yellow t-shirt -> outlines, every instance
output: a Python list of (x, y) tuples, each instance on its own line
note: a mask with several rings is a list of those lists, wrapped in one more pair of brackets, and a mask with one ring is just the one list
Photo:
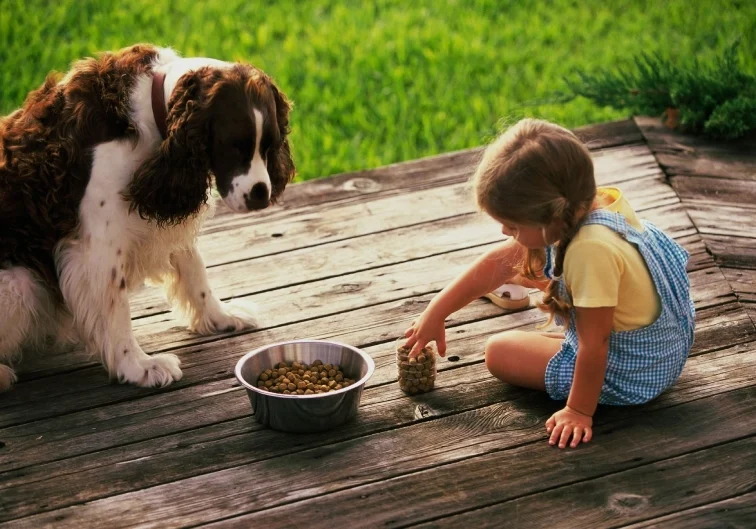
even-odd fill
[[(633, 330), (649, 325), (657, 319), (661, 310), (661, 302), (645, 262), (637, 248), (608, 227), (601, 225), (586, 225), (581, 228), (568, 246), (563, 268), (563, 274), (566, 286), (572, 297), (574, 306), (583, 308), (614, 307), (613, 331)], [(644, 229), (634, 210), (618, 188), (599, 188), (598, 193), (608, 204), (604, 209), (622, 214), (631, 226), (640, 231)]]

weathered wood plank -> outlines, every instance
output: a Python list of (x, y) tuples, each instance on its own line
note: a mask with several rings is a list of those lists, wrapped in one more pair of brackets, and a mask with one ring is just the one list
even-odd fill
[(627, 529), (642, 529), (651, 527), (669, 529), (709, 529), (715, 527), (738, 529), (748, 529), (756, 526), (756, 492), (752, 492), (721, 501), (685, 510), (666, 516), (626, 526)]
[[(422, 421), (416, 405), (407, 400), (400, 403), (399, 390), (392, 385), (368, 390), (372, 401), (362, 406), (358, 418), (344, 429), (328, 434), (290, 436), (259, 427), (248, 416), (249, 406), (243, 391), (235, 391), (213, 407), (228, 406), (239, 409), (237, 419), (162, 437), (51, 463), (0, 474), (0, 520), (32, 513), (38, 508), (35, 498), (45, 497), (48, 509), (60, 507), (192, 476), (278, 456), (285, 456), (305, 449)], [(489, 377), (483, 377), (483, 365), (461, 371), (454, 383), (448, 380), (440, 384), (435, 397), (425, 404), (424, 411), (432, 410), (433, 416), (444, 416), (510, 399), (518, 394), (518, 390), (505, 387)], [(455, 386), (460, 383), (469, 385), (469, 392), (459, 392)], [(150, 424), (162, 429), (166, 427), (164, 421), (151, 420)]]
[[(365, 504), (369, 512), (359, 520), (370, 525), (386, 514), (385, 504), (349, 495), (357, 490), (386, 488), (391, 498), (429, 474), (444, 478), (444, 471), (467, 471), (499, 453), (522, 452), (497, 463), (539, 458), (543, 467), (553, 459), (544, 455), (542, 422), (554, 405), (542, 396), (505, 386), (486, 376), (480, 346), (495, 328), (532, 328), (542, 317), (533, 310), (504, 315), (488, 303), (476, 302), (453, 318), (449, 344), (461, 359), (455, 364), (444, 362), (437, 392), (411, 400), (395, 389), (393, 359), (387, 345), (426, 304), (449, 266), (445, 261), (492, 241), (472, 227), (485, 229), (484, 220), (475, 217), (466, 190), (443, 203), (468, 209), (459, 214), (433, 212), (414, 226), (409, 215), (382, 232), (382, 223), (395, 221), (397, 202), (408, 211), (433, 202), (434, 194), (465, 184), (480, 150), (390, 168), (383, 179), (350, 174), (308, 185), (313, 195), (291, 193), (292, 200), (253, 218), (219, 214), (200, 238), (211, 256), (211, 280), (222, 297), (239, 296), (261, 302), (271, 318), (261, 332), (199, 339), (173, 327), (160, 300), (151, 293), (136, 298), (136, 330), (145, 350), (176, 350), (185, 362), (185, 380), (165, 392), (106, 385), (100, 368), (83, 368), (80, 353), (33, 374), (18, 386), (39, 400), (0, 408), (0, 421), (17, 413), (17, 426), (0, 429), (0, 440), (10, 439), (0, 451), (0, 473), (0, 516), (29, 516), (42, 510), (63, 509), (17, 522), (35, 528), (62, 515), (61, 524), (91, 525), (89, 514), (134, 524), (144, 521), (139, 513), (155, 511), (154, 526), (179, 523), (174, 514), (188, 512), (180, 523), (212, 522), (216, 516), (238, 517), (224, 523), (246, 526), (257, 518), (304, 506), (329, 524), (335, 523), (317, 503), (346, 502), (352, 513)], [(750, 189), (727, 179), (722, 196), (693, 199), (695, 192), (713, 192), (718, 178), (675, 176), (685, 200), (681, 205), (645, 144), (605, 148), (593, 154), (600, 184), (619, 183), (636, 207), (651, 209), (651, 220), (671, 232), (692, 252), (689, 268), (698, 311), (696, 343), (684, 375), (673, 388), (649, 407), (602, 411), (597, 423), (602, 442), (561, 457), (563, 475), (579, 468), (578, 479), (609, 480), (659, 467), (671, 472), (678, 450), (711, 452), (706, 446), (730, 440), (694, 431), (692, 424), (676, 429), (674, 421), (690, 421), (704, 428), (714, 424), (718, 400), (753, 385), (756, 304), (733, 301), (754, 301), (747, 278), (732, 269), (716, 270), (706, 248), (754, 237), (697, 233), (683, 206), (724, 210), (720, 206), (747, 195)], [(277, 339), (310, 336), (314, 332), (366, 347), (379, 367), (364, 395), (359, 418), (343, 431), (315, 436), (286, 436), (259, 427), (247, 416), (249, 404), (230, 376), (234, 361), (248, 348)], [(630, 429), (630, 456), (625, 445), (628, 418), (671, 413), (674, 405), (678, 412), (657, 436), (656, 445), (673, 444), (660, 454)], [(491, 502), (478, 484), (454, 473), (456, 507), (433, 505), (432, 517), (483, 507)], [(526, 481), (522, 498), (516, 469), (498, 506), (550, 495), (551, 477)], [(748, 244), (719, 253), (717, 262), (736, 262), (740, 249), (748, 267)], [(418, 277), (430, 277), (432, 290), (419, 290), (401, 276), (407, 270)], [(308, 310), (292, 321), (290, 300), (300, 293)], [(709, 402), (709, 415), (685, 414), (693, 400)], [(295, 272), (320, 255), (326, 264), (307, 273)], [(735, 410), (717, 418), (743, 431)], [(608, 468), (611, 457), (623, 465), (647, 465), (642, 469)], [(326, 470), (351, 461), (349, 475)], [(492, 488), (494, 472), (483, 476), (483, 488)], [(392, 525), (402, 524), (418, 511), (405, 508), (405, 516)], [(307, 224), (316, 225), (322, 229), (308, 239)], [(293, 487), (285, 469), (296, 470), (297, 479)], [(660, 501), (652, 516), (669, 513)], [(280, 504), (269, 513), (244, 514)], [(232, 256), (224, 244), (238, 244)], [(622, 444), (621, 457), (610, 444)], [(555, 485), (573, 491), (567, 481)], [(259, 280), (250, 281), (253, 266)], [(472, 508), (461, 499), (472, 496)], [(734, 479), (735, 470), (720, 479)], [(599, 509), (590, 520), (603, 517)], [(180, 494), (197, 490), (195, 497)]]
[[(77, 350), (72, 352), (42, 355), (26, 358), (21, 366), (21, 371), (26, 381), (31, 379), (52, 374), (56, 371), (75, 368), (95, 364), (83, 350)], [(688, 268), (690, 272), (697, 271), (714, 266), (713, 260), (707, 252), (703, 242), (697, 233), (681, 237), (677, 240), (691, 253), (691, 257)], [(485, 230), (486, 220), (484, 216), (469, 219), (464, 222), (481, 223), (481, 230)], [(378, 308), (368, 310), (373, 311), (372, 318), (382, 318), (378, 311), (382, 310)], [(339, 327), (343, 322), (328, 323), (329, 330)], [(147, 350), (155, 352), (152, 343), (141, 343)], [(358, 318), (361, 323), (369, 327), (371, 318), (362, 319)], [(147, 303), (146, 298), (137, 297), (133, 303)], [(317, 334), (316, 323), (307, 323), (305, 329), (315, 328)], [(291, 336), (301, 336), (303, 331), (293, 330)], [(450, 220), (449, 230), (455, 229), (455, 220)], [(160, 299), (157, 290), (153, 289), (153, 299)], [(345, 337), (336, 336), (337, 339), (350, 340)], [(338, 266), (338, 258), (332, 266)], [(262, 267), (265, 274), (268, 267)], [(170, 318), (166, 317), (164, 321), (170, 322)], [(326, 251), (326, 258), (331, 254)], [(215, 341), (211, 338), (204, 341)], [(317, 262), (317, 256), (313, 257)], [(209, 273), (213, 274), (212, 268)], [(338, 245), (343, 243), (334, 243)]]
[(638, 117), (635, 120), (649, 146), (656, 156), (665, 172), (669, 175), (709, 176), (729, 179), (756, 180), (756, 151), (753, 137), (737, 142), (719, 142), (704, 138), (672, 131), (663, 126), (658, 118)]
[[(265, 290), (271, 290), (397, 264), (416, 259), (437, 256), (464, 249), (502, 241), (501, 227), (488, 217), (481, 214), (470, 213), (432, 222), (422, 226), (410, 226), (316, 246), (208, 268), (208, 277), (214, 293), (222, 299), (246, 295)], [(147, 288), (132, 297), (131, 303), (132, 317), (141, 317), (169, 310), (168, 304), (163, 300), (161, 291), (156, 288)]]
[[(715, 436), (684, 423), (690, 420), (707, 430), (721, 424), (717, 417), (719, 411), (724, 411), (728, 422), (742, 420), (754, 405), (745, 401), (756, 392), (750, 388), (683, 405), (676, 410), (662, 410), (644, 415), (643, 420), (629, 427), (618, 422), (607, 428), (596, 427), (597, 437), (601, 435), (601, 445), (588, 446), (570, 456), (559, 455), (544, 443), (539, 446), (526, 446), (484, 455), (419, 472), (406, 473), (396, 478), (246, 515), (209, 525), (209, 527), (247, 527), (272, 522), (285, 511), (287, 523), (297, 524), (309, 515), (317, 518), (335, 503), (343, 508), (332, 511), (327, 523), (338, 525), (359, 519), (368, 527), (408, 526), (426, 519), (466, 510), (576, 481), (629, 469), (711, 446), (740, 436)], [(408, 456), (420, 459), (432, 458), (419, 438)], [(621, 457), (616, 450), (601, 449), (611, 442), (623, 446)], [(743, 435), (753, 435), (752, 426), (743, 430)], [(406, 501), (407, 491), (411, 491), (412, 501)]]
[(756, 209), (756, 180), (736, 180), (699, 176), (692, 176), (682, 175), (670, 177), (671, 184), (682, 201), (693, 203), (705, 203), (714, 205), (735, 206), (752, 209)]
[[(237, 387), (233, 379), (212, 380), (220, 374), (228, 376), (227, 372), (218, 370), (218, 366), (229, 365), (243, 353), (231, 350), (209, 355), (203, 352), (204, 360), (197, 359), (186, 374), (203, 383), (182, 387), (171, 392), (146, 395), (136, 401), (129, 401), (41, 421), (0, 429), (0, 439), (6, 444), (0, 455), (0, 472), (104, 449), (119, 445), (242, 417), (249, 412), (245, 399), (236, 402), (236, 406), (225, 406), (226, 393)], [(449, 354), (459, 357), (458, 361), (439, 360), (439, 373), (453, 369), (456, 377), (462, 367), (482, 362), (484, 343), (494, 333), (514, 329), (532, 330), (544, 319), (535, 311), (527, 311), (452, 327), (448, 331)], [(694, 346), (691, 357), (756, 340), (756, 330), (747, 314), (735, 303), (703, 310), (699, 315)], [(395, 382), (396, 374), (391, 342), (363, 348), (376, 360), (376, 371), (368, 384), (368, 388)], [(75, 394), (73, 398), (97, 399), (95, 394)], [(391, 336), (401, 335), (402, 326), (395, 329)], [(57, 449), (51, 453), (48, 448), (52, 441)], [(371, 397), (365, 397), (362, 403), (374, 401)], [(148, 423), (152, 425), (147, 431), (143, 426)], [(202, 414), (192, 413), (201, 408)]]
[[(74, 415), (67, 425), (65, 418), (0, 431), (0, 437), (6, 444), (7, 456), (0, 455), (0, 493), (2, 510), (25, 509), (26, 515), (34, 512), (34, 498), (44, 496), (51, 508), (59, 496), (62, 505), (147, 486), (246, 463), (382, 430), (413, 424), (426, 416), (439, 417), (519, 397), (523, 391), (499, 383), (488, 375), (482, 363), (482, 347), (491, 332), (490, 326), (478, 323), (456, 328), (449, 338), (450, 350), (461, 356), (460, 366), (450, 370), (451, 364), (442, 361), (438, 389), (422, 399), (423, 413), (418, 415), (413, 399), (405, 398), (392, 383), (396, 378), (392, 352), (381, 347), (367, 348), (379, 367), (363, 399), (360, 415), (355, 423), (333, 434), (293, 437), (262, 429), (245, 417), (249, 411), (245, 395), (227, 384), (213, 384), (201, 393), (196, 387), (173, 393), (176, 405), (160, 395), (150, 407), (141, 402), (138, 409), (123, 409), (127, 414), (115, 420), (97, 420), (86, 423), (79, 420), (86, 412)], [(689, 361), (683, 376), (659, 402), (680, 404), (681, 399), (698, 399), (716, 392), (728, 391), (751, 384), (753, 372), (742, 369), (756, 361), (756, 349), (753, 342), (703, 355), (699, 351)], [(207, 421), (226, 421), (189, 431)], [(118, 478), (114, 480), (105, 468), (117, 468)], [(142, 442), (145, 434), (160, 438)], [(56, 451), (51, 455), (48, 443), (55, 443)], [(190, 412), (202, 409), (201, 417)], [(57, 459), (74, 456), (69, 462)], [(151, 424), (147, 432), (143, 424)], [(21, 470), (8, 472), (11, 467)]]
[[(437, 266), (441, 259), (437, 257), (389, 266), (374, 270), (336, 277), (314, 283), (299, 285), (288, 288), (288, 296), (296, 297), (297, 301), (293, 303), (290, 298), (281, 299), (280, 292), (265, 292), (251, 296), (241, 296), (241, 299), (250, 299), (259, 305), (262, 314), (261, 323), (265, 327), (311, 317), (307, 314), (316, 310), (328, 314), (355, 309), (355, 299), (358, 299), (358, 307), (439, 290), (480, 253), (485, 251), (485, 245), (475, 249), (446, 254), (443, 258), (444, 266)], [(190, 335), (182, 329), (177, 329), (175, 321), (163, 315), (155, 315), (134, 321), (134, 327), (140, 338), (140, 342), (146, 350), (153, 351), (169, 346), (178, 347), (190, 342), (197, 343), (208, 339)], [(679, 205), (651, 209), (644, 215), (650, 220), (663, 227), (671, 236), (678, 237), (689, 235), (695, 232), (686, 213)], [(266, 313), (277, 312), (276, 307), (286, 305), (287, 320), (274, 323), (265, 317)], [(292, 305), (298, 310), (292, 314)], [(150, 336), (145, 343), (143, 336)]]
[[(358, 308), (435, 292), (441, 289), (480, 253), (479, 248), (446, 255), (444, 267), (435, 269), (433, 275), (429, 272), (427, 263), (417, 260), (378, 270), (373, 270), (291, 288), (289, 294), (297, 294), (299, 301), (295, 302), (275, 291), (259, 294), (255, 300), (264, 312), (276, 315), (276, 326), (332, 315), (340, 319), (342, 314)], [(79, 399), (87, 399), (88, 407), (99, 405), (112, 400), (101, 401), (97, 399), (118, 399), (124, 390), (115, 391), (100, 367), (90, 367), (82, 370), (22, 383), (0, 400), (0, 425), (14, 424), (19, 420), (26, 421), (72, 410), (69, 406), (82, 404), (76, 400), (60, 399), (64, 395), (77, 395)], [(167, 347), (184, 346), (202, 341), (184, 329), (176, 329), (173, 320), (146, 318), (135, 322), (135, 333), (146, 350), (156, 351), (155, 342)], [(729, 284), (717, 269), (712, 268), (690, 273), (692, 295), (698, 309), (735, 300)], [(228, 361), (227, 365), (218, 371), (227, 374), (234, 364)], [(49, 403), (43, 407), (29, 406), (33, 401)], [(182, 384), (195, 382), (186, 372)], [(96, 387), (107, 388), (105, 394), (91, 391)], [(150, 391), (134, 388), (135, 393)], [(143, 332), (147, 327), (149, 334)]]
[[(753, 469), (756, 465), (756, 437), (748, 438), (595, 479), (546, 491), (454, 516), (414, 526), (418, 529), (436, 529), (453, 527), (500, 528), (504, 519), (513, 526), (531, 528), (554, 527), (556, 520), (568, 519), (570, 526), (584, 529), (614, 527), (668, 514), (680, 510), (746, 493), (756, 485)], [(707, 527), (726, 527), (721, 522)], [(660, 527), (669, 527), (663, 522)]]
[[(445, 188), (446, 194), (441, 194), (441, 190), (434, 190), (442, 199), (439, 204), (457, 204), (456, 209), (447, 209), (444, 214), (454, 216), (438, 219), (421, 225), (400, 226), (400, 222), (423, 221), (422, 215), (396, 215), (396, 206), (409, 213), (424, 209), (419, 197), (402, 197), (407, 201), (397, 205), (386, 204), (384, 210), (371, 203), (367, 206), (373, 215), (352, 218), (352, 214), (333, 217), (326, 212), (317, 219), (317, 225), (309, 227), (306, 221), (297, 221), (299, 232), (288, 238), (286, 243), (299, 247), (290, 251), (260, 257), (253, 262), (244, 260), (208, 269), (209, 279), (215, 293), (225, 299), (286, 286), (388, 265), (502, 240), (500, 227), (486, 215), (476, 214), (473, 205), (467, 200), (460, 200), (459, 189)], [(632, 182), (624, 188), (628, 198), (642, 215), (658, 207), (673, 205), (679, 202), (671, 188), (652, 177)], [(170, 309), (158, 289), (146, 289), (132, 297), (132, 317), (140, 317)], [(325, 226), (337, 241), (312, 246), (314, 238), (308, 229), (318, 230), (318, 226)], [(213, 243), (229, 259), (229, 246), (236, 244), (219, 236), (213, 237)], [(358, 239), (346, 238), (350, 233), (359, 235)], [(243, 253), (237, 252), (232, 259), (243, 258)], [(383, 221), (384, 217), (392, 217), (390, 221)], [(344, 232), (336, 234), (342, 226)]]
[(687, 204), (686, 209), (696, 227), (706, 240), (706, 235), (722, 235), (756, 239), (756, 215), (755, 210), (732, 206), (714, 206), (707, 204)]
[[(221, 225), (209, 225), (200, 236), (199, 245), (208, 266), (279, 253), (392, 229), (429, 222), (477, 211), (465, 178), (453, 184), (420, 190), (407, 190), (399, 194), (344, 204), (330, 204), (327, 208), (310, 206), (292, 210), (278, 216), (265, 219), (246, 216), (231, 217)], [(596, 161), (597, 180), (600, 185), (619, 185), (627, 194), (631, 202), (643, 200), (646, 208), (677, 203), (678, 199), (647, 148), (637, 145), (630, 151), (622, 149), (613, 155), (600, 158)]]
[[(349, 525), (358, 519), (368, 527), (404, 525), (452, 514), (553, 487), (621, 471), (756, 434), (756, 388), (747, 388), (644, 413), (641, 420), (629, 421), (641, 408), (612, 409), (596, 421), (596, 441), (567, 457), (544, 443), (543, 421), (556, 406), (539, 395), (528, 395), (516, 400), (346, 442), (288, 455), (284, 458), (226, 470), (25, 518), (7, 525), (11, 527), (34, 527), (53, 520), (62, 528), (108, 520), (108, 526), (125, 527), (139, 522), (149, 527), (174, 527), (203, 523), (235, 515), (241, 516), (218, 523), (218, 527), (258, 527), (285, 519), (288, 525)], [(615, 444), (623, 446), (622, 457), (605, 447)], [(296, 471), (296, 481), (285, 470)], [(412, 491), (412, 501), (407, 501), (407, 491)], [(145, 511), (152, 515), (144, 521)], [(719, 428), (723, 422), (731, 428)], [(302, 500), (304, 493), (312, 497)]]
[(720, 235), (706, 234), (704, 240), (707, 247), (711, 253), (715, 256), (715, 260), (718, 265), (726, 267), (745, 268), (756, 268), (756, 243), (752, 236), (744, 237), (735, 237), (727, 235)]
[(749, 316), (752, 322), (756, 325), (756, 303), (748, 303), (742, 305), (744, 309)]
[[(150, 436), (162, 435), (211, 423), (249, 415), (249, 406), (243, 397), (239, 397), (239, 406), (222, 409), (222, 404), (227, 397), (222, 395), (229, 391), (243, 392), (231, 377), (220, 381), (184, 387), (168, 393), (157, 393), (134, 402), (122, 403), (107, 408), (101, 407), (46, 421), (39, 421), (0, 430), (0, 437), (6, 445), (0, 455), (0, 472), (40, 462), (96, 450)], [(541, 319), (533, 310), (490, 321), (475, 322), (451, 329), (449, 335), (449, 343), (455, 354), (462, 355), (459, 362), (439, 361), (439, 373), (452, 369), (457, 373), (459, 366), (481, 363), (483, 346), (487, 337), (493, 332), (516, 328), (531, 328)], [(396, 381), (396, 371), (391, 342), (363, 348), (376, 361), (377, 371), (365, 387), (369, 389)], [(213, 407), (217, 399), (219, 415), (190, 416), (161, 425), (156, 424), (155, 418), (178, 416), (187, 408), (197, 407), (200, 401), (207, 412)], [(54, 454), (47, 450), (48, 442), (55, 442), (57, 447)], [(205, 375), (211, 375), (214, 362), (204, 367)], [(144, 430), (141, 426), (149, 421), (155, 423), (150, 430)], [(367, 395), (362, 403), (373, 401)], [(391, 396), (397, 392), (390, 390)]]
[(592, 150), (604, 149), (636, 143), (643, 142), (644, 139), (635, 121), (631, 119), (588, 125), (574, 129), (573, 132)]
[[(294, 194), (300, 187), (316, 187), (318, 198), (313, 202), (304, 202), (293, 208), (286, 208), (279, 206), (250, 215), (240, 215), (236, 214), (208, 219), (205, 226), (206, 233), (234, 226), (276, 222), (286, 218), (315, 210), (319, 211), (399, 196), (409, 193), (428, 190), (467, 182), (474, 171), (474, 165), (463, 164), (459, 167), (451, 167), (452, 174), (444, 176), (444, 172), (450, 170), (443, 161), (439, 167), (428, 167), (422, 170), (410, 168), (412, 164), (400, 164), (395, 167), (379, 168), (374, 171), (381, 172), (384, 168), (393, 173), (406, 168), (410, 171), (399, 180), (400, 185), (388, 184), (386, 193), (359, 193), (347, 199), (330, 200), (333, 194), (339, 195), (333, 187), (334, 178), (314, 181), (292, 186), (284, 193), (284, 199)], [(663, 174), (650, 149), (644, 144), (636, 144), (591, 152), (598, 185), (612, 185), (654, 175)], [(383, 182), (381, 177), (361, 186), (367, 188), (381, 187)], [(448, 156), (457, 157), (460, 153), (439, 156), (439, 161)], [(356, 177), (354, 172), (342, 176), (350, 179)], [(364, 179), (356, 178), (364, 183)]]
[(756, 302), (756, 269), (741, 269), (721, 268), (722, 272), (740, 301), (751, 303)]
[[(217, 341), (219, 337), (204, 337), (191, 334), (184, 329), (168, 314), (159, 313), (158, 315), (135, 320), (134, 324), (137, 335), (143, 348), (150, 352), (173, 349), (190, 344), (207, 343)], [(653, 209), (645, 212), (646, 216), (660, 227), (678, 238), (684, 243), (697, 240), (695, 232), (686, 213), (679, 207)], [(90, 363), (82, 351), (77, 352), (40, 357), (33, 365), (32, 369), (37, 370), (47, 365), (63, 368), (70, 364)], [(274, 317), (263, 315), (263, 328), (280, 325), (287, 322), (276, 322)], [(339, 288), (346, 292), (353, 288), (353, 282), (345, 277), (343, 287), (330, 286), (338, 296)], [(282, 292), (271, 291), (263, 295), (280, 300)], [(429, 266), (428, 274), (438, 273), (439, 267), (434, 264)], [(153, 300), (159, 299), (157, 292), (152, 291)], [(436, 258), (426, 261), (435, 264), (440, 258)], [(287, 306), (286, 313), (291, 317), (291, 309)], [(329, 278), (332, 284), (339, 279)], [(296, 271), (289, 271), (289, 275), (296, 275)], [(690, 251), (695, 252), (697, 248), (691, 247)], [(258, 295), (252, 299), (259, 302)], [(271, 263), (271, 268), (275, 268), (275, 264)], [(373, 273), (365, 273), (370, 277)], [(354, 306), (348, 310), (355, 310)], [(329, 294), (323, 293), (321, 297)]]
[[(106, 420), (106, 415), (119, 406), (80, 413), (53, 421), (0, 431), (0, 440), (5, 440), (8, 458), (0, 458), (4, 468), (9, 460), (22, 471), (0, 473), (0, 506), (9, 511), (26, 508), (30, 514), (40, 505), (35, 499), (43, 496), (48, 507), (93, 499), (112, 491), (121, 492), (231, 466), (360, 435), (413, 423), (427, 415), (437, 417), (519, 396), (518, 389), (502, 385), (486, 374), (479, 351), (492, 329), (478, 324), (478, 329), (453, 329), (467, 332), (450, 334), (450, 345), (454, 353), (462, 353), (459, 364), (478, 363), (440, 376), (438, 389), (424, 403), (423, 414), (418, 414), (414, 404), (395, 400), (403, 398), (394, 385), (374, 387), (366, 391), (358, 420), (338, 434), (294, 438), (263, 429), (247, 418), (248, 405), (242, 392), (233, 388), (231, 381), (209, 384), (202, 388), (195, 386), (168, 394), (157, 394), (151, 403), (139, 402), (137, 407), (123, 404), (120, 420)], [(742, 370), (741, 363), (754, 364), (753, 343), (691, 358), (682, 377), (664, 399), (673, 395), (677, 404), (683, 394), (692, 399), (751, 384), (752, 373)], [(392, 353), (378, 354), (371, 348), (379, 366), (376, 384), (395, 380)], [(76, 453), (85, 454), (67, 461), (57, 461)], [(88, 414), (93, 417), (86, 423), (76, 419)], [(157, 439), (140, 442), (144, 434)], [(114, 469), (119, 478), (114, 479), (107, 469)], [(34, 463), (51, 459), (55, 462), (40, 465)], [(55, 443), (55, 452), (48, 451), (49, 443)]]

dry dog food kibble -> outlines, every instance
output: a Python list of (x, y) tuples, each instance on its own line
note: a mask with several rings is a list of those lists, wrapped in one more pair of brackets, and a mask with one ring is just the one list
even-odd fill
[(435, 351), (432, 345), (428, 344), (416, 357), (409, 358), (410, 349), (402, 346), (398, 345), (396, 349), (396, 357), (398, 372), (398, 380), (400, 388), (406, 393), (410, 394), (414, 394), (427, 392), (433, 389), (436, 376), (436, 356)]
[(263, 390), (275, 393), (303, 395), (307, 395), (331, 392), (353, 385), (356, 381), (346, 377), (338, 365), (324, 364), (321, 360), (316, 360), (310, 365), (295, 362), (282, 362), (260, 374), (257, 383), (257, 387)]

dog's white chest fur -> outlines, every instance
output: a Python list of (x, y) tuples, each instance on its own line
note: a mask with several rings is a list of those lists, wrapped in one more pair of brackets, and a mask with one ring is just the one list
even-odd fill
[[(0, 268), (0, 334), (0, 392), (8, 389), (16, 379), (13, 365), (23, 348), (40, 343), (50, 334), (57, 335), (61, 344), (80, 340), (91, 354), (100, 356), (111, 377), (142, 386), (164, 386), (182, 378), (179, 359), (173, 354), (146, 355), (132, 333), (129, 293), (147, 280), (161, 285), (173, 310), (193, 332), (207, 334), (248, 328), (255, 325), (254, 316), (242, 307), (222, 303), (212, 291), (196, 241), (202, 221), (212, 211), (209, 205), (201, 205), (195, 215), (177, 217), (176, 223), (144, 219), (125, 196), (138, 169), (144, 170), (157, 150), (165, 147), (154, 117), (152, 105), (153, 71), (167, 71), (164, 92), (167, 100), (180, 76), (190, 69), (206, 66), (229, 68), (231, 64), (209, 59), (179, 59), (172, 51), (161, 49), (148, 73), (137, 74), (128, 94), (131, 122), (137, 129), (137, 139), (119, 139), (94, 146), (88, 183), (78, 207), (78, 225), (75, 232), (58, 241), (53, 254), (63, 304), (58, 303), (34, 271), (23, 266)], [(271, 184), (260, 154), (263, 115), (253, 110), (256, 122), (255, 156), (245, 180), (234, 181), (236, 193), (246, 200), (254, 187), (264, 183), (266, 205), (270, 198)], [(147, 195), (164, 183), (162, 169), (153, 171)], [(234, 194), (230, 194), (239, 208), (245, 204)], [(59, 83), (71, 83), (72, 75), (66, 75)]]

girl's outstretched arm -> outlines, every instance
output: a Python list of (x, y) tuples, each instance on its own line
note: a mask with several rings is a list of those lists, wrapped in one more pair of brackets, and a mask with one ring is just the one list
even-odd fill
[(549, 441), (551, 445), (558, 443), (559, 448), (565, 448), (571, 436), (572, 438), (571, 447), (577, 447), (581, 440), (587, 443), (592, 437), (592, 417), (596, 409), (606, 373), (608, 349), (614, 314), (614, 307), (583, 308), (575, 307), (577, 317), (576, 322), (579, 346), (572, 386), (565, 408), (554, 414), (546, 423), (547, 432), (551, 434)]
[(405, 333), (407, 340), (405, 346), (412, 347), (411, 356), (416, 355), (430, 341), (436, 341), (440, 355), (444, 357), (446, 348), (444, 322), (448, 316), (475, 300), (514, 278), (518, 273), (518, 268), (527, 250), (512, 238), (491, 249), (479, 258), (465, 271), (457, 277), (439, 293), (433, 299), (425, 310)]

